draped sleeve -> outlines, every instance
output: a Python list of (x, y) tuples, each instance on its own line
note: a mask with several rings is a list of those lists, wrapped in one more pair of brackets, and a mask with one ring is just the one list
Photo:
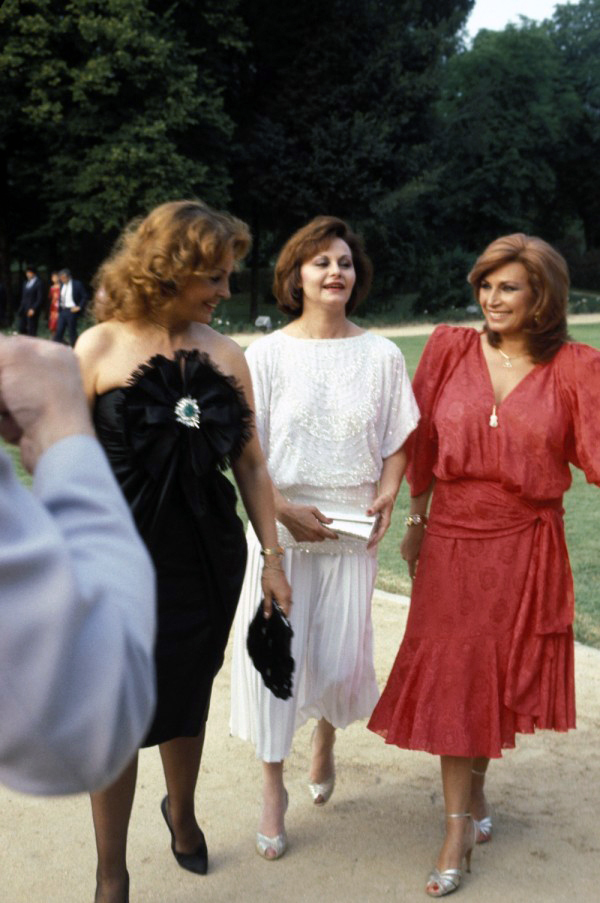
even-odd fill
[(411, 495), (416, 496), (427, 490), (434, 476), (434, 469), (437, 458), (437, 438), (434, 426), (434, 418), (436, 405), (442, 391), (458, 360), (475, 341), (479, 341), (479, 335), (476, 330), (460, 327), (440, 325), (433, 332), (425, 347), (413, 380), (413, 389), (421, 415), (419, 423), (407, 442), (407, 450), (409, 461), (407, 472), (407, 479), (411, 489)]
[(383, 381), (382, 399), (387, 399), (387, 405), (382, 404), (383, 433), (381, 447), (382, 459), (389, 457), (402, 447), (410, 433), (414, 431), (419, 419), (419, 412), (411, 385), (403, 355), (400, 350), (388, 340), (385, 340), (386, 357), (382, 353)]
[(568, 461), (583, 470), (588, 482), (600, 485), (600, 351), (580, 343), (569, 342), (562, 347), (556, 358), (559, 388), (570, 415), (571, 421), (566, 450)]

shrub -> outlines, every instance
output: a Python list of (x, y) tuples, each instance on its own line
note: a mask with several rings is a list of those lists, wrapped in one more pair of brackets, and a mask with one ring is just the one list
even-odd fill
[(473, 256), (457, 245), (455, 248), (432, 255), (426, 260), (420, 281), (420, 289), (413, 311), (421, 313), (431, 313), (450, 308), (464, 308), (473, 302), (472, 292), (466, 280), (467, 275), (473, 263)]

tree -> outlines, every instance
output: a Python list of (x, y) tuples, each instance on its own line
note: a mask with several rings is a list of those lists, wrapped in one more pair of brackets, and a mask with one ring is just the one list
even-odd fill
[[(261, 236), (267, 232), (263, 261), (290, 231), (311, 216), (325, 212), (346, 217), (365, 230), (380, 270), (391, 271), (388, 247), (396, 242), (401, 208), (392, 201), (403, 199), (398, 190), (422, 173), (429, 157), (428, 141), (432, 126), (431, 105), (437, 94), (440, 62), (456, 48), (457, 35), (473, 4), (472, 0), (431, 4), (412, 0), (390, 3), (379, 0), (300, 0), (292, 5), (268, 0), (241, 0), (240, 9), (246, 23), (250, 45), (249, 75), (232, 116), (238, 124), (234, 190), (234, 203), (250, 219), (255, 239), (253, 263), (255, 274), (261, 258)], [(256, 310), (256, 279), (251, 317)], [(385, 242), (386, 252), (376, 252)]]
[(6, 0), (0, 8), (0, 95), (3, 99), (0, 109), (0, 276), (11, 296), (10, 259), (10, 239), (26, 229), (28, 214), (37, 219), (41, 205), (35, 201), (36, 175), (41, 167), (36, 167), (36, 161), (41, 157), (43, 146), (43, 129), (55, 119), (56, 111), (50, 103), (40, 101), (44, 91), (44, 80), (50, 84), (55, 80), (57, 67), (53, 62), (49, 45), (50, 26), (46, 27), (50, 1), (30, 4), (27, 15), (18, 0)]
[(600, 248), (600, 190), (598, 178), (598, 161), (600, 157), (600, 0), (581, 0), (578, 4), (557, 5), (551, 21), (547, 23), (548, 32), (562, 60), (562, 78), (576, 97), (578, 115), (575, 125), (565, 134), (557, 164), (561, 209), (565, 215), (575, 216), (581, 220), (587, 251)]
[(293, 4), (262, 0), (6, 0), (1, 10), (0, 90), (11, 99), (0, 112), (0, 201), (13, 211), (9, 222), (0, 223), (0, 266), (8, 267), (10, 241), (15, 255), (70, 263), (84, 276), (94, 268), (125, 221), (169, 197), (197, 194), (220, 206), (233, 198), (233, 210), (250, 220), (255, 235), (254, 274), (291, 230), (309, 217), (325, 211), (344, 216), (365, 233), (381, 286), (391, 290), (413, 278), (428, 233), (422, 214), (439, 166), (432, 153), (433, 111), (444, 63), (460, 45), (460, 30), (474, 1), (376, 0), (298, 0)]
[(454, 242), (459, 234), (466, 249), (476, 250), (502, 233), (534, 230), (550, 238), (561, 227), (556, 207), (557, 183), (555, 168), (556, 151), (564, 135), (577, 119), (579, 104), (572, 87), (564, 81), (559, 52), (543, 27), (524, 21), (520, 27), (509, 26), (502, 32), (480, 31), (471, 48), (449, 60), (439, 113), (440, 119), (438, 145), (440, 158), (444, 163), (438, 174), (438, 226), (444, 241)]
[(169, 198), (198, 194), (219, 205), (227, 201), (230, 168), (226, 149), (234, 126), (224, 109), (224, 95), (228, 85), (226, 58), (242, 52), (241, 25), (235, 11), (237, 0), (167, 3), (144, 0), (6, 0), (0, 11), (0, 26), (5, 41), (0, 57), (0, 88), (10, 88), (10, 101), (0, 116), (1, 193), (8, 206), (18, 211), (0, 237), (0, 251), (6, 267), (8, 241), (12, 235), (18, 254), (32, 247), (54, 257), (77, 253), (79, 265), (92, 270), (124, 222)]

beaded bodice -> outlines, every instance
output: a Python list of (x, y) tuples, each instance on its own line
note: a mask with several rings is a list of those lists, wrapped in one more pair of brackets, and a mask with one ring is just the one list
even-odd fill
[[(316, 505), (325, 513), (329, 510), (363, 513), (374, 497), (384, 458), (400, 448), (417, 423), (418, 414), (402, 354), (394, 344), (385, 338), (367, 333), (343, 339), (301, 339), (277, 332), (252, 344), (247, 353), (254, 386), (258, 432), (267, 458), (270, 473), (276, 485), (289, 500)], [(320, 552), (340, 550), (339, 543), (318, 543)], [(286, 530), (280, 528), (280, 539), (284, 545), (296, 545)]]

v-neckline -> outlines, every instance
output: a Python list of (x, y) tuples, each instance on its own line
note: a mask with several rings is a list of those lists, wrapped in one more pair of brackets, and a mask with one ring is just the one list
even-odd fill
[(524, 375), (502, 399), (498, 400), (496, 398), (491, 372), (483, 350), (481, 338), (481, 333), (477, 333), (478, 354), (479, 354), (482, 367), (486, 374), (489, 390), (492, 397), (492, 402), (495, 407), (499, 407), (507, 402), (527, 379), (533, 374), (539, 371), (540, 365), (539, 363), (534, 364), (533, 368)]

